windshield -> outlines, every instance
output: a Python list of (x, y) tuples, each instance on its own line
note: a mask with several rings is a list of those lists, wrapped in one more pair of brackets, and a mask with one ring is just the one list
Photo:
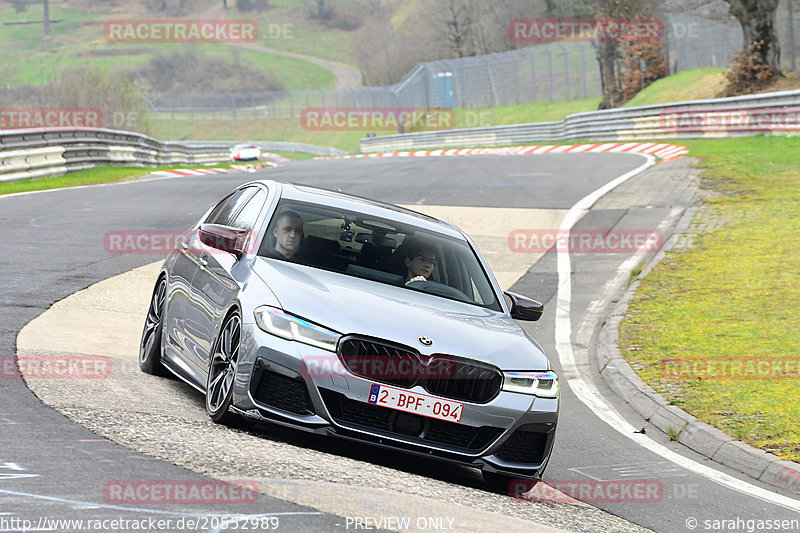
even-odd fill
[(294, 262), (347, 275), (393, 285), (475, 305), (500, 310), (492, 285), (475, 253), (466, 241), (412, 226), (360, 213), (348, 212), (325, 206), (281, 200), (269, 225), (267, 235), (259, 251), (259, 255), (275, 259)]

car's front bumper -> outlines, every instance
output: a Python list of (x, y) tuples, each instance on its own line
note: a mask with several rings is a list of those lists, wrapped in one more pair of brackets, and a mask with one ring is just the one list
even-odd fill
[[(337, 363), (336, 355), (301, 343), (280, 339), (261, 330), (254, 324), (244, 324), (234, 399), (235, 410), (245, 416), (425, 456), (475, 467), (491, 472), (498, 472), (526, 477), (535, 477), (547, 463), (553, 446), (560, 400), (503, 391), (486, 404), (464, 402), (460, 423), (448, 422), (366, 403), (373, 381), (353, 375)], [(409, 391), (427, 394), (420, 386)], [(413, 429), (408, 428), (409, 417), (419, 419), (412, 422)]]

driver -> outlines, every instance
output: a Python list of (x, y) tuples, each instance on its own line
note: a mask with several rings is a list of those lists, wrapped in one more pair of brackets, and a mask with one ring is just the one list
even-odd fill
[(293, 260), (299, 259), (302, 253), (301, 247), (303, 242), (304, 233), (303, 228), (303, 223), (301, 218), (295, 211), (285, 211), (279, 215), (273, 230), (273, 235), (275, 238), (275, 248), (272, 255), (278, 258)]
[(410, 252), (404, 259), (404, 263), (408, 270), (405, 282), (406, 285), (416, 281), (427, 281), (431, 276), (436, 263), (436, 253), (434, 249), (425, 245), (421, 245), (412, 248)]

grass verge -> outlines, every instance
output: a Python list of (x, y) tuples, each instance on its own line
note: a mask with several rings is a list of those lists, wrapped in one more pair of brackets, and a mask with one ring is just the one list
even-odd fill
[[(106, 165), (92, 168), (74, 171), (60, 176), (28, 179), (12, 182), (0, 182), (0, 195), (79, 186), (113, 183), (128, 181), (159, 170), (168, 170), (178, 168), (193, 168), (182, 166), (146, 167), (121, 167)], [(225, 167), (230, 166), (230, 163), (224, 163), (215, 166)]]
[[(639, 375), (673, 404), (745, 442), (790, 460), (800, 460), (800, 356), (800, 330), (796, 326), (800, 321), (800, 257), (795, 243), (800, 226), (800, 181), (798, 173), (800, 138), (772, 137), (753, 137), (737, 139), (703, 140), (681, 140), (706, 170), (702, 178), (722, 197), (706, 201), (702, 209), (706, 214), (696, 222), (692, 245), (683, 251), (670, 252), (641, 283), (620, 328), (620, 349)], [(705, 231), (710, 222), (717, 228)]]
[[(232, 120), (228, 118), (205, 117), (205, 120), (183, 118), (151, 120), (153, 135), (156, 139), (173, 140), (227, 140), (234, 139), (256, 141), (289, 141), (334, 147), (349, 152), (360, 151), (360, 140), (371, 131), (379, 135), (396, 134), (397, 130), (387, 131), (363, 130), (356, 131), (314, 130), (304, 128), (300, 118), (290, 119), (274, 119), (268, 118)], [(479, 127), (560, 120), (570, 114), (596, 109), (600, 99), (589, 99), (561, 102), (542, 102), (508, 107), (453, 110), (453, 128)]]
[(669, 102), (716, 98), (722, 94), (727, 83), (724, 69), (716, 68), (699, 68), (682, 72), (656, 81), (641, 91), (622, 107), (653, 105)]

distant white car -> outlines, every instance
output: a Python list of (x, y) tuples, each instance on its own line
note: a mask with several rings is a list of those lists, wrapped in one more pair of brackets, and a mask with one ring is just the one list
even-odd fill
[(261, 156), (261, 151), (259, 147), (252, 144), (239, 144), (230, 149), (230, 157), (232, 161), (252, 161), (259, 160)]

